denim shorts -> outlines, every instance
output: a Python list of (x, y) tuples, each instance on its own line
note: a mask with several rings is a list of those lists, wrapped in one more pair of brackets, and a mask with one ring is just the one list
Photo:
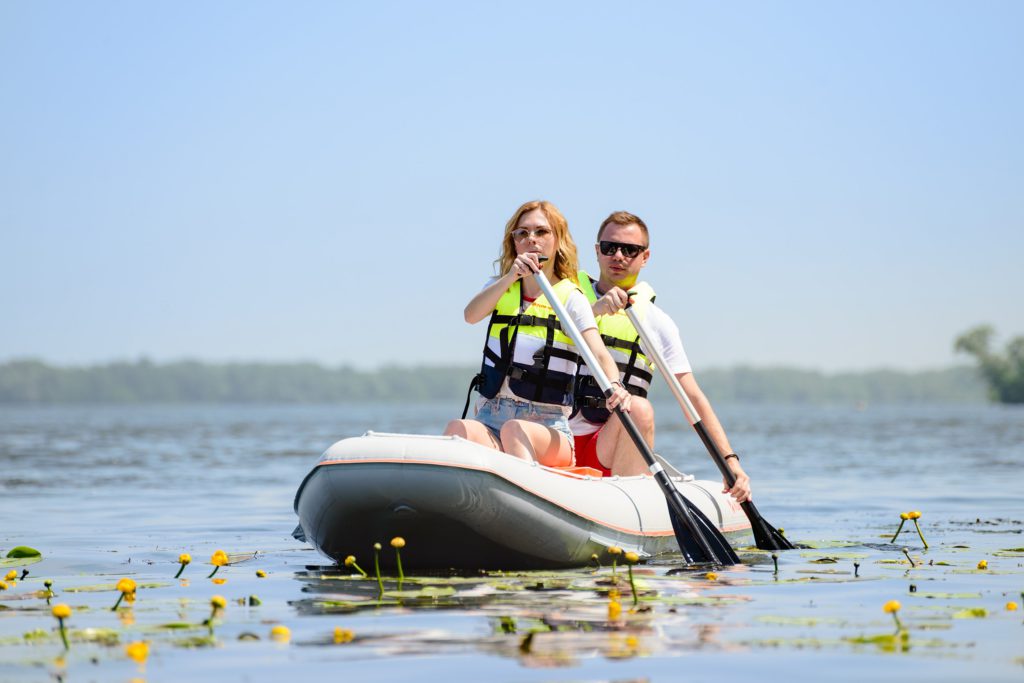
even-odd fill
[(476, 409), (475, 419), (485, 425), (498, 443), (500, 443), (500, 429), (505, 422), (516, 419), (537, 423), (553, 429), (566, 436), (571, 449), (574, 443), (573, 435), (569, 427), (569, 421), (561, 406), (523, 401), (500, 396), (480, 402)]

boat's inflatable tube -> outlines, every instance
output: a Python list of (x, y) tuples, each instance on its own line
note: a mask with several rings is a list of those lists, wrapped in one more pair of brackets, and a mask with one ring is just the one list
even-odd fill
[[(598, 477), (539, 466), (455, 437), (371, 433), (339, 441), (327, 450), (297, 490), (294, 506), (300, 522), (294, 535), (340, 563), (347, 555), (356, 555), (363, 565), (372, 557), (374, 542), (384, 545), (381, 562), (393, 566), (394, 554), (387, 545), (392, 537), (402, 536), (408, 545), (402, 550), (403, 566), (421, 569), (517, 569), (570, 567), (587, 565), (595, 553), (607, 562), (606, 548), (615, 545), (644, 557), (679, 551), (663, 494), (652, 477)], [(721, 481), (694, 481), (692, 477), (673, 477), (676, 487), (718, 526), (735, 547), (751, 542), (750, 523), (732, 498), (721, 493)]]

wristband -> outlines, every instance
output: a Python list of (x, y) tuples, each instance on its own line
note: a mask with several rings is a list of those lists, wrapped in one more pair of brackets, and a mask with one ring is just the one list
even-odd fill
[(727, 460), (731, 458), (735, 458), (739, 463), (739, 456), (735, 453), (730, 453), (732, 454), (725, 455), (722, 460)]

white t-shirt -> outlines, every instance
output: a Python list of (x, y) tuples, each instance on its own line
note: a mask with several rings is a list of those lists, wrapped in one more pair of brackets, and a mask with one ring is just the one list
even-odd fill
[[(597, 329), (597, 324), (590, 303), (580, 291), (575, 290), (570, 293), (565, 303), (565, 307), (574, 324), (581, 333), (589, 329)], [(514, 350), (514, 361), (532, 366), (534, 353), (543, 348), (545, 340), (529, 335), (518, 335)], [(549, 362), (550, 369), (575, 375), (575, 365), (563, 359), (551, 358)], [(522, 401), (525, 400), (511, 392), (506, 376), (497, 395)], [(488, 336), (487, 344), (497, 353), (500, 349), (499, 341)], [(571, 412), (571, 406), (565, 406), (562, 411), (568, 416)], [(483, 289), (492, 284), (498, 278), (492, 278), (486, 282)], [(522, 311), (529, 307), (531, 302), (524, 299)], [(555, 346), (564, 348), (568, 345), (555, 342)], [(486, 365), (494, 365), (490, 360), (485, 359)]]
[[(643, 322), (654, 342), (658, 347), (670, 370), (675, 375), (691, 372), (691, 367), (683, 346), (679, 330), (674, 321), (663, 311), (652, 303), (649, 307)], [(604, 425), (587, 421), (580, 412), (570, 420), (570, 427), (574, 435), (584, 435), (594, 433)]]

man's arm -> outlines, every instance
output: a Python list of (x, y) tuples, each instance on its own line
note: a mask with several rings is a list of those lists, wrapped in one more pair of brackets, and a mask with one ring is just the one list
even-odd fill
[[(733, 452), (723, 427), (716, 416), (708, 399), (703, 393), (691, 372), (685, 372), (676, 375), (684, 391), (696, 410), (711, 439), (723, 455), (727, 455)], [(732, 488), (723, 489), (729, 493), (740, 503), (750, 499), (751, 493), (749, 478), (740, 464), (738, 458), (729, 458), (725, 462), (736, 478), (736, 483)]]

